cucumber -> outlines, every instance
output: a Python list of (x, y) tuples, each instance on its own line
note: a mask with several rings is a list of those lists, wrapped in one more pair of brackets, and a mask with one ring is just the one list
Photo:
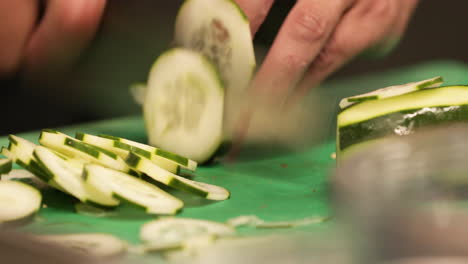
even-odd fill
[(62, 189), (82, 202), (94, 204), (107, 207), (114, 207), (119, 204), (119, 200), (116, 199), (109, 195), (105, 195), (90, 188), (87, 188), (82, 177), (83, 169), (80, 169), (73, 166), (65, 159), (56, 154), (52, 151), (45, 147), (39, 146), (35, 148), (33, 155), (36, 159), (43, 170), (48, 172), (46, 173), (52, 176), (52, 180), (59, 185)]
[(99, 233), (82, 233), (78, 234), (71, 234), (49, 235), (44, 235), (38, 236), (38, 240), (48, 243), (52, 243), (72, 249), (77, 251), (81, 253), (88, 254), (99, 257), (110, 257), (120, 255), (126, 251), (128, 246), (125, 242), (118, 238), (114, 236), (109, 234)]
[(144, 208), (147, 213), (152, 214), (176, 214), (183, 206), (183, 202), (157, 187), (142, 180), (130, 176), (130, 175), (101, 166), (92, 164), (85, 165), (84, 174), (85, 182), (89, 187), (105, 196), (112, 196), (131, 203), (140, 207)]
[(4, 223), (20, 221), (21, 220), (26, 219), (34, 215), (40, 208), (42, 201), (42, 195), (38, 190), (27, 184), (17, 181), (0, 181), (0, 224)]
[(164, 218), (145, 223), (140, 230), (140, 239), (150, 246), (151, 249), (166, 250), (168, 249), (183, 248), (185, 243), (191, 239), (198, 237), (210, 235), (221, 236), (227, 236), (235, 234), (235, 228), (225, 224), (211, 221), (186, 218)]
[(191, 180), (174, 174), (164, 170), (146, 158), (131, 152), (127, 158), (126, 161), (129, 166), (145, 174), (155, 180), (166, 185), (182, 191), (194, 194), (210, 200), (224, 200), (228, 199), (230, 195), (229, 191), (221, 187)]
[(224, 88), (216, 69), (209, 59), (198, 53), (187, 49), (179, 48), (174, 48), (165, 52), (157, 59), (150, 72), (143, 110), (146, 128), (150, 145), (178, 154), (200, 163), (208, 161), (221, 144), (223, 139)]
[(191, 49), (201, 53), (209, 58), (220, 72), (220, 76), (226, 88), (225, 103), (224, 137), (229, 142), (230, 136), (231, 127), (234, 121), (233, 119), (238, 111), (238, 103), (245, 98), (245, 93), (255, 72), (256, 62), (251, 31), (248, 18), (234, 1), (230, 0), (186, 0), (181, 7), (178, 13), (175, 24), (175, 44), (182, 47)]
[(371, 92), (342, 99), (339, 105), (341, 109), (348, 107), (354, 104), (370, 100), (375, 100), (387, 98), (404, 94), (416, 91), (423, 89), (435, 88), (440, 87), (443, 83), (443, 78), (439, 76), (429, 79), (416, 82), (409, 83), (401, 85), (391, 86), (379, 89)]
[(33, 174), (41, 180), (47, 183), (51, 180), (51, 175), (48, 175), (47, 172), (42, 169), (37, 162), (33, 155), (33, 152), (37, 145), (23, 138), (9, 134), (9, 138), (10, 144), (8, 149), (8, 153), (4, 155), (10, 155), (9, 157), (17, 164)]
[(66, 156), (82, 160), (99, 164), (117, 170), (125, 172), (131, 172), (131, 169), (126, 164), (124, 160), (114, 153), (106, 150), (86, 143), (54, 130), (46, 129), (41, 131), (39, 139), (39, 143), (44, 146), (54, 150)]
[(5, 159), (0, 159), (0, 175), (9, 173), (12, 169), (12, 160), (7, 158)]
[(356, 149), (359, 145), (391, 135), (402, 136), (408, 135), (416, 132), (423, 128), (441, 125), (448, 125), (461, 122), (468, 122), (468, 86), (447, 86), (438, 88), (422, 90), (379, 100), (366, 101), (343, 110), (337, 117), (337, 141), (338, 154), (349, 148)]
[(110, 139), (132, 147), (132, 151), (143, 156), (148, 156), (143, 152), (146, 151), (150, 152), (156, 156), (163, 157), (176, 163), (183, 168), (194, 172), (197, 168), (198, 163), (194, 161), (187, 158), (168, 151), (156, 148), (156, 147), (144, 144), (138, 142), (123, 138), (102, 134), (97, 136)]
[(134, 146), (124, 143), (118, 140), (102, 137), (92, 135), (83, 133), (76, 133), (76, 138), (84, 142), (104, 149), (112, 152), (116, 154), (122, 158), (126, 158), (131, 150), (132, 151), (138, 153), (148, 158), (153, 162), (162, 168), (173, 173), (179, 173), (180, 167), (177, 163), (164, 157), (153, 154), (156, 152), (151, 152), (147, 150)]

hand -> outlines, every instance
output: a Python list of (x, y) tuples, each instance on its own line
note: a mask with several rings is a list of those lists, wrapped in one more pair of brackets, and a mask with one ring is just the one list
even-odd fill
[[(253, 81), (254, 89), (274, 94), (281, 98), (292, 91), (301, 94), (317, 85), (333, 72), (357, 55), (371, 48), (380, 47), (386, 49), (397, 42), (404, 32), (411, 15), (417, 4), (418, 0), (298, 0), (286, 18), (271, 48)], [(236, 0), (249, 18), (253, 36), (263, 22), (274, 0)]]
[(36, 74), (52, 69), (58, 69), (71, 65), (93, 37), (99, 24), (106, 4), (106, 0), (43, 0), (44, 13), (40, 18), (41, 4), (38, 0), (9, 0), (0, 2), (0, 16), (3, 20), (0, 24), (0, 78), (14, 74), (20, 70)]

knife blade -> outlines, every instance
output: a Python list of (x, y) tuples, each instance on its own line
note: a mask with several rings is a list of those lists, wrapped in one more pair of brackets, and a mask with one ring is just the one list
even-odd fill
[(324, 102), (321, 102), (319, 93), (315, 92), (311, 92), (307, 95), (291, 97), (280, 94), (274, 94), (263, 89), (252, 89), (236, 99), (227, 104), (228, 110), (226, 129), (228, 134), (228, 138), (231, 138), (231, 145), (224, 161), (228, 163), (232, 163), (245, 157), (250, 157), (252, 152), (258, 155), (259, 148), (263, 148), (263, 155), (279, 155), (285, 152), (298, 151), (306, 148), (316, 143), (323, 138), (329, 127), (325, 125), (327, 119), (327, 115), (323, 110)]

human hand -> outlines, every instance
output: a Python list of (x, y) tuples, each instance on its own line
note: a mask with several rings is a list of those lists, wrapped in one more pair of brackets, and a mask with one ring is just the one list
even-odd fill
[(106, 4), (106, 0), (43, 0), (44, 14), (40, 16), (41, 4), (39, 0), (9, 0), (0, 2), (0, 16), (1, 20), (0, 27), (0, 78), (10, 76), (20, 70), (28, 73), (37, 74), (53, 69), (61, 69), (72, 64), (93, 37), (98, 27)]
[[(286, 18), (274, 42), (256, 76), (253, 81), (253, 87), (258, 91), (276, 95), (275, 97), (283, 98), (291, 92), (295, 94), (303, 94), (319, 83), (354, 57), (371, 48), (379, 47), (387, 50), (397, 42), (403, 34), (413, 11), (419, 0), (298, 0)], [(248, 16), (251, 23), (251, 31), (254, 35), (266, 17), (274, 0), (235, 0)]]

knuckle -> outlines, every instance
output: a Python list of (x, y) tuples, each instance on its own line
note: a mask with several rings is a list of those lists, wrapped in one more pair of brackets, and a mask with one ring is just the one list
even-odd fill
[(332, 67), (337, 63), (340, 58), (343, 58), (344, 54), (344, 52), (341, 45), (336, 44), (333, 44), (326, 46), (319, 54), (316, 59), (316, 63), (320, 68), (324, 70), (328, 69)]
[(299, 41), (303, 41), (308, 43), (312, 43), (321, 40), (325, 39), (327, 36), (327, 31), (328, 25), (327, 20), (323, 17), (308, 10), (301, 10), (299, 9), (292, 18), (292, 26), (291, 33), (293, 38)]
[(308, 63), (305, 59), (293, 52), (290, 53), (285, 55), (281, 58), (280, 62), (282, 65), (282, 69), (285, 71), (281, 74), (292, 75), (293, 75), (298, 72), (307, 67)]

